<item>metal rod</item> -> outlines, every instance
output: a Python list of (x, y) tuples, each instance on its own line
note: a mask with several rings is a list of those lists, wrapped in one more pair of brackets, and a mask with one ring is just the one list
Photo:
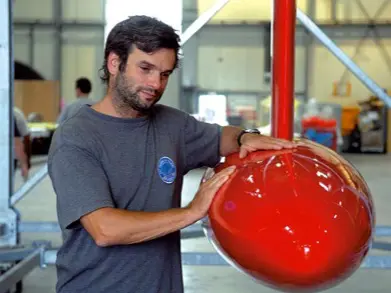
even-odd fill
[[(33, 233), (57, 233), (61, 232), (60, 226), (59, 226), (58, 222), (19, 222), (19, 232), (24, 233), (22, 232)], [(205, 236), (201, 224), (196, 223), (181, 230), (181, 239), (200, 238)]]
[(54, 48), (53, 63), (54, 79), (58, 81), (61, 81), (62, 77), (62, 49), (63, 51), (62, 44), (63, 37), (62, 35), (63, 27), (61, 26), (62, 16), (62, 0), (54, 0), (52, 1), (53, 5), (53, 16), (55, 25), (54, 26), (55, 31), (54, 38)]
[(46, 163), (44, 167), (43, 167), (36, 173), (26, 182), (12, 195), (11, 200), (11, 205), (13, 206), (25, 196), (27, 195), (29, 191), (30, 191), (45, 178), (48, 173), (47, 167)]
[(188, 40), (202, 28), (205, 24), (209, 22), (209, 20), (219, 12), (230, 0), (217, 0), (215, 4), (206, 11), (200, 16), (186, 29), (181, 36), (181, 45), (185, 44)]
[(38, 20), (30, 19), (14, 19), (13, 25), (17, 28), (24, 28), (28, 27), (41, 28), (52, 28), (57, 25), (59, 25), (64, 28), (69, 29), (104, 29), (105, 25), (105, 21), (91, 21), (69, 20), (57, 22), (54, 20), (47, 20), (49, 21), (44, 20), (36, 19)]
[(391, 97), (389, 97), (382, 87), (381, 87), (376, 83), (348, 57), (348, 55), (341, 50), (315, 23), (304, 13), (297, 7), (297, 18), (305, 27), (309, 31), (321, 42), (324, 46), (354, 74), (364, 85), (378, 97), (389, 107), (391, 107)]
[[(212, 252), (182, 252), (181, 256), (183, 265), (190, 265), (195, 266), (199, 265), (206, 266), (228, 266), (229, 264), (220, 254)], [(364, 261), (361, 266), (361, 268), (370, 269), (391, 269), (391, 256), (379, 255), (369, 255)], [(44, 263), (47, 265), (51, 265), (55, 264), (57, 256), (57, 250), (54, 249), (45, 251), (44, 256)]]
[(19, 232), (22, 233), (26, 232), (29, 233), (60, 233), (61, 231), (60, 225), (56, 222), (20, 222), (19, 225)]
[(9, 205), (9, 198), (12, 193), (12, 175), (13, 169), (11, 163), (13, 160), (13, 122), (13, 66), (12, 39), (12, 1), (5, 0), (1, 0), (0, 5), (0, 57), (1, 61), (0, 66), (0, 117), (1, 121), (0, 128), (0, 166), (1, 170), (0, 183), (0, 211), (8, 211)]
[(20, 281), (29, 273), (36, 267), (37, 267), (41, 264), (41, 260), (43, 252), (43, 248), (39, 248), (24, 259), (22, 261), (0, 276), (0, 293), (10, 292), (8, 290), (12, 288), (16, 283)]
[[(59, 226), (58, 222), (51, 222), (43, 221), (41, 222), (28, 221), (24, 222), (19, 222), (19, 232), (24, 233), (22, 232), (33, 233), (52, 232), (56, 233), (61, 232), (60, 226)], [(205, 236), (202, 225), (198, 223), (193, 224), (181, 230), (181, 239), (197, 238)], [(391, 237), (391, 226), (375, 226), (375, 237), (379, 238), (380, 237)]]
[(375, 229), (375, 236), (378, 237), (391, 237), (391, 226), (376, 226)]
[(331, 8), (330, 6), (331, 14), (331, 19), (334, 23), (337, 22), (337, 0), (331, 0)]
[(32, 253), (33, 253), (35, 249), (29, 248), (12, 248), (8, 249), (1, 249), (0, 252), (0, 261), (3, 262), (14, 262), (22, 260), (27, 257)]
[(29, 63), (32, 68), (36, 67), (35, 66), (35, 33), (34, 28), (35, 27), (31, 26), (29, 28)]
[[(371, 25), (376, 22), (376, 21), (389, 4), (389, 0), (385, 0), (378, 8), (373, 17), (371, 17), (363, 4), (360, 0), (356, 0), (356, 4), (364, 15), (368, 18), (367, 19), (368, 26), (365, 32), (357, 44), (355, 52), (351, 58), (352, 61), (355, 61), (357, 56), (360, 52), (360, 50), (365, 41), (370, 35), (371, 31), (375, 34), (375, 38), (374, 39), (376, 44), (376, 34), (377, 30), (375, 25)], [(348, 77), (350, 72), (348, 68), (345, 68), (345, 69), (339, 81), (339, 87), (342, 87)], [(387, 56), (387, 52), (385, 52), (386, 54)]]
[[(312, 63), (314, 59), (314, 47), (313, 43), (314, 43), (313, 39), (314, 39), (312, 35), (306, 32), (305, 37), (305, 65), (304, 70), (305, 74), (304, 85), (304, 101), (308, 101), (309, 98), (310, 86), (312, 83), (313, 77), (311, 73), (313, 72)], [(316, 1), (307, 1), (307, 5), (306, 10), (310, 17), (314, 17), (316, 10)], [(297, 31), (297, 27), (296, 25), (296, 29)]]
[(272, 76), (272, 111), (271, 120), (272, 136), (290, 140), (293, 138), (294, 108), (294, 86), (295, 72), (294, 68), (295, 56), (295, 38), (296, 16), (296, 0), (274, 0), (273, 15), (273, 37)]

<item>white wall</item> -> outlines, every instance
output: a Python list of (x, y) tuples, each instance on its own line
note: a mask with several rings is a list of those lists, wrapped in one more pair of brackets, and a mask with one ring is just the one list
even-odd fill
[[(309, 94), (313, 97), (323, 100), (332, 98), (333, 82), (341, 80), (346, 68), (337, 58), (321, 45), (314, 45), (314, 58), (311, 64), (311, 70), (312, 74), (309, 89)], [(361, 46), (359, 52), (354, 59), (355, 63), (372, 79), (383, 88), (391, 89), (391, 68), (388, 66), (384, 56), (371, 39), (367, 39)], [(345, 81), (351, 84), (352, 88), (352, 93), (351, 97), (357, 100), (367, 99), (372, 94), (350, 71)], [(353, 57), (359, 44), (357, 40), (346, 40), (337, 42), (339, 46), (348, 56)], [(391, 39), (384, 39), (382, 42), (388, 55), (391, 56)]]
[(66, 20), (82, 20), (80, 21), (93, 20), (100, 21), (104, 19), (104, 7), (106, 0), (62, 0), (63, 10), (63, 18)]
[(48, 20), (53, 19), (52, 15), (53, 5), (53, 0), (33, 0), (35, 1), (27, 0), (18, 0), (14, 2), (14, 17), (17, 19), (34, 20), (32, 19)]
[[(45, 22), (53, 22), (53, 0), (19, 0), (15, 1), (14, 12), (15, 29), (14, 30), (14, 55), (16, 60), (23, 62), (31, 66), (38, 71), (47, 79), (52, 80), (56, 79), (56, 66), (59, 64), (55, 53), (56, 45), (56, 36), (54, 28), (49, 27), (35, 26), (34, 31), (33, 57), (31, 61), (29, 27), (20, 27), (17, 23), (21, 21), (26, 22), (32, 22), (36, 21)], [(83, 27), (77, 28), (65, 27), (62, 36), (62, 46), (61, 53), (62, 57), (61, 80), (61, 93), (63, 98), (68, 102), (74, 100), (74, 82), (78, 77), (83, 76), (90, 78), (93, 84), (93, 89), (92, 98), (97, 99), (101, 99), (104, 89), (100, 82), (98, 72), (103, 56), (103, 33), (100, 29)], [(104, 21), (104, 0), (62, 0), (62, 16), (64, 21), (94, 22), (96, 23)]]
[[(265, 49), (260, 45), (257, 47), (240, 47), (242, 46), (229, 47), (203, 46), (199, 48), (198, 57), (198, 86), (204, 89), (220, 91), (260, 92), (265, 92), (270, 90), (270, 86), (264, 83), (264, 57)], [(305, 64), (304, 48), (300, 46), (296, 48), (296, 56), (295, 61), (296, 65), (295, 80), (295, 88), (296, 92), (303, 92), (305, 89), (305, 72), (303, 64)]]
[[(270, 1), (262, 1), (242, 0), (240, 1), (232, 1), (223, 8), (213, 19), (210, 23), (216, 24), (216, 28), (210, 27), (200, 33), (198, 41), (201, 47), (198, 54), (198, 63), (197, 84), (202, 88), (214, 90), (247, 91), (261, 91), (269, 88), (263, 82), (264, 51), (262, 41), (262, 30), (250, 29), (238, 23), (246, 21), (253, 25), (255, 21), (270, 20)], [(341, 62), (319, 43), (312, 45), (308, 76), (309, 80), (309, 96), (324, 100), (329, 99), (332, 94), (334, 82), (340, 80), (346, 68)], [(372, 79), (382, 87), (391, 90), (391, 68), (387, 63), (384, 54), (374, 42), (370, 36), (362, 45), (359, 53), (354, 60)], [(368, 19), (355, 0), (338, 0), (337, 4), (336, 19), (340, 21), (366, 23)], [(305, 90), (306, 72), (305, 53), (302, 41), (296, 45), (296, 55), (295, 90), (299, 92)], [(381, 6), (384, 1), (360, 0), (371, 19), (378, 12), (376, 20), (382, 22), (391, 20), (391, 1), (385, 6)], [(345, 40), (340, 33), (336, 42), (348, 56), (353, 57), (359, 44), (359, 37), (351, 38), (359, 33), (352, 27), (349, 33), (347, 29)], [(321, 23), (332, 23), (331, 0), (316, 0), (315, 7), (315, 20)], [(365, 99), (372, 94), (354, 75), (348, 74), (347, 82), (352, 84), (352, 98), (360, 100)], [(198, 0), (198, 13), (204, 12), (214, 1), (212, 0)], [(388, 37), (381, 40), (384, 49), (391, 57), (391, 38), (387, 32)], [(229, 29), (224, 31), (219, 28), (222, 21), (237, 24)], [(305, 11), (308, 1), (296, 1), (301, 9)], [(191, 76), (188, 73), (185, 77), (189, 80)], [(387, 31), (385, 27), (379, 31)]]

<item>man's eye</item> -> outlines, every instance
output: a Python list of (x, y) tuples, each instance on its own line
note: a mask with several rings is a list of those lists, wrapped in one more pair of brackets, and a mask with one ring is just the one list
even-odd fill
[(139, 67), (144, 71), (148, 71), (151, 70), (147, 67)]

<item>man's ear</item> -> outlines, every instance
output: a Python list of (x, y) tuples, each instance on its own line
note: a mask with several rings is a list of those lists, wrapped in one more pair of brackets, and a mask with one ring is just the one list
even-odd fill
[(120, 59), (118, 55), (114, 53), (110, 53), (107, 59), (107, 66), (108, 70), (111, 75), (115, 75), (118, 73), (120, 65)]

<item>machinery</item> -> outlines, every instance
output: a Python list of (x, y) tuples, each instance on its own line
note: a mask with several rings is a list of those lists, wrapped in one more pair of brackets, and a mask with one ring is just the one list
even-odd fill
[(48, 153), (52, 137), (57, 127), (57, 123), (47, 122), (29, 122), (28, 125), (30, 129), (31, 135), (31, 144), (32, 155), (47, 155)]
[(375, 96), (371, 96), (366, 100), (358, 102), (356, 107), (348, 107), (343, 110), (342, 122), (343, 120), (342, 128), (344, 140), (344, 147), (342, 151), (352, 153), (387, 153), (387, 108), (379, 98)]

